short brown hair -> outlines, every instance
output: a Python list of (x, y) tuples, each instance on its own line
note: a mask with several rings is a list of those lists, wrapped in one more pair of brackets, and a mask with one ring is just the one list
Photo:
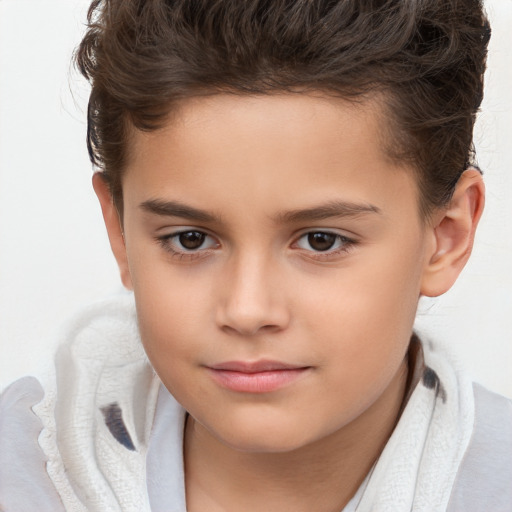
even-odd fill
[(88, 148), (92, 162), (102, 170), (118, 207), (122, 208), (121, 179), (126, 160), (130, 124), (141, 130), (156, 130), (162, 125), (176, 102), (192, 96), (222, 92), (245, 94), (321, 91), (354, 100), (373, 92), (383, 93), (390, 116), (389, 150), (395, 158), (411, 163), (417, 172), (423, 215), (448, 202), (460, 175), (468, 166), (475, 165), (472, 141), (473, 126), (483, 93), (483, 79), (490, 29), (480, 0), (94, 0), (88, 12), (88, 29), (76, 53), (76, 64), (92, 86), (88, 110)]

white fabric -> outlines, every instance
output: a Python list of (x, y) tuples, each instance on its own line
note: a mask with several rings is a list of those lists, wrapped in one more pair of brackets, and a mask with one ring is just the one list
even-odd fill
[(56, 492), (46, 472), (42, 471), (46, 462), (46, 458), (37, 442), (37, 438), (42, 428), (42, 424), (33, 412), (32, 407), (43, 399), (44, 392), (38, 381), (32, 377), (26, 377), (11, 384), (0, 396), (0, 512), (29, 512), (34, 511), (63, 512), (63, 508)]
[[(152, 512), (182, 512), (186, 511), (184, 480), (184, 470), (182, 453), (185, 412), (168, 391), (162, 386), (159, 393), (158, 402), (153, 430), (148, 451), (147, 466), (148, 488)], [(368, 475), (354, 496), (347, 505), (342, 512), (355, 512), (368, 483), (370, 475)]]
[(470, 443), (462, 461), (448, 507), (448, 512), (479, 512), (488, 510), (494, 512), (512, 512), (512, 401), (489, 391), (478, 384), (474, 384), (475, 406), (475, 424)]
[[(438, 383), (431, 389), (420, 381), (413, 392), (397, 426), (375, 466), (342, 512), (445, 512), (458, 469), (471, 436), (474, 413), (472, 384), (456, 371), (444, 354), (440, 354), (431, 347), (425, 349), (425, 362), (429, 369), (429, 375), (433, 376), (432, 369), (439, 378), (430, 382)], [(184, 412), (167, 390), (161, 389), (148, 458), (148, 481), (153, 512), (183, 512), (185, 501), (183, 487), (182, 437), (184, 418)], [(172, 486), (172, 492), (165, 492), (166, 482)], [(458, 386), (464, 386), (464, 393)]]
[(147, 484), (152, 512), (182, 512), (186, 511), (185, 492), (185, 483), (183, 457), (183, 440), (185, 421), (185, 411), (170, 394), (165, 387), (161, 386), (159, 393), (154, 424), (147, 457)]
[[(150, 512), (146, 486), (146, 452), (160, 383), (149, 364), (139, 340), (133, 297), (129, 294), (92, 305), (68, 325), (56, 361), (57, 401), (54, 392), (47, 393), (45, 401), (33, 409), (41, 418), (45, 427), (40, 442), (49, 460), (48, 472), (68, 512)], [(136, 450), (129, 450), (115, 439), (105, 424), (102, 409), (116, 402), (123, 412), (123, 419)]]
[(474, 402), (472, 385), (463, 372), (458, 371), (447, 355), (439, 352), (427, 343), (423, 347), (426, 367), (434, 371), (439, 379), (431, 390), (424, 384), (425, 378), (416, 386), (398, 424), (380, 457), (367, 488), (357, 508), (357, 512), (410, 512), (445, 512), (458, 469), (470, 440), (474, 419)]
[[(58, 355), (56, 384), (47, 388), (44, 400), (33, 408), (44, 426), (39, 442), (45, 456), (37, 449), (34, 456), (35, 461), (47, 459), (47, 472), (67, 512), (185, 512), (185, 493), (182, 446), (185, 412), (161, 384), (148, 363), (140, 343), (132, 295), (125, 295), (93, 305), (69, 324), (64, 334), (64, 341)], [(344, 512), (445, 512), (473, 430), (475, 410), (472, 384), (446, 354), (427, 344), (423, 346), (425, 363), (428, 368), (413, 392), (397, 426), (375, 466)], [(40, 398), (37, 390), (21, 404), (27, 409)], [(11, 392), (0, 400), (0, 406), (17, 401), (16, 394)], [(0, 507), (7, 512), (30, 512), (30, 508)], [(40, 427), (26, 424), (28, 433), (33, 437)], [(114, 411), (110, 429), (106, 424), (107, 410)], [(0, 466), (10, 459), (0, 452)], [(16, 435), (7, 426), (0, 434)], [(510, 469), (511, 462), (507, 459), (506, 466)], [(0, 494), (0, 505), (5, 497)]]

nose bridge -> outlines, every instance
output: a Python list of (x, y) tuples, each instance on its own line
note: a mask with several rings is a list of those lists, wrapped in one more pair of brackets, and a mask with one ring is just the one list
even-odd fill
[(222, 286), (225, 286), (223, 299), (219, 305), (218, 317), (219, 325), (224, 329), (233, 330), (245, 335), (254, 335), (262, 329), (267, 330), (281, 330), (287, 325), (289, 316), (283, 290), (279, 288), (276, 278), (279, 272), (277, 260), (260, 248), (248, 247), (247, 249), (234, 253), (224, 275)]

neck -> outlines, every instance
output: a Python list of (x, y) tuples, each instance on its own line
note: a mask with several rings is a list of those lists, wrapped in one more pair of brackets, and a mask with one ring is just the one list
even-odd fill
[(191, 417), (187, 421), (184, 446), (187, 501), (189, 511), (228, 512), (242, 510), (247, 512), (264, 510), (281, 512), (295, 511), (339, 512), (350, 500), (376, 461), (395, 427), (405, 395), (408, 373), (407, 359), (404, 359), (399, 371), (381, 396), (359, 417), (327, 437), (290, 452), (280, 453), (249, 453), (236, 450), (222, 443)]

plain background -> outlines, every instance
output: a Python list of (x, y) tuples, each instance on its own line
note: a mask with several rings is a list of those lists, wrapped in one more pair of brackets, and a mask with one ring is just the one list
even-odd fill
[[(32, 374), (44, 379), (50, 367), (61, 324), (81, 306), (120, 290), (116, 266), (110, 252), (99, 209), (90, 184), (92, 173), (85, 146), (85, 112), (88, 88), (70, 65), (70, 58), (83, 30), (87, 2), (80, 0), (0, 0), (0, 390), (17, 377)], [(416, 326), (424, 336), (443, 341), (465, 363), (473, 377), (491, 389), (512, 397), (512, 173), (510, 169), (512, 156), (512, 0), (490, 0), (486, 3), (493, 27), (486, 84), (486, 96), (475, 134), (478, 158), (487, 186), (487, 205), (472, 258), (456, 286), (442, 298), (421, 302)]]

